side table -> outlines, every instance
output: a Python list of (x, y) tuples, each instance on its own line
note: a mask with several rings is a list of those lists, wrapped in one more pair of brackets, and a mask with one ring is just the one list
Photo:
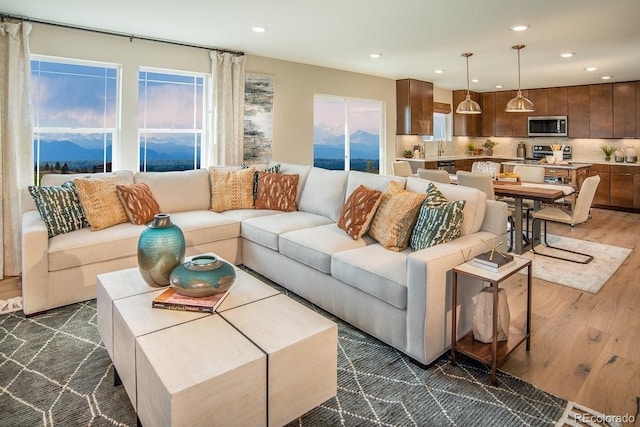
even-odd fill
[[(464, 354), (480, 362), (491, 366), (491, 384), (496, 385), (496, 369), (505, 361), (509, 354), (523, 342), (526, 341), (526, 350), (530, 351), (531, 321), (531, 301), (532, 265), (531, 260), (514, 255), (515, 263), (503, 270), (495, 272), (479, 267), (469, 261), (456, 267), (452, 271), (452, 307), (457, 307), (457, 297), (458, 275), (462, 275), (488, 282), (493, 295), (493, 338), (492, 343), (484, 343), (474, 340), (472, 332), (457, 340), (456, 310), (452, 310), (452, 322), (451, 355), (452, 363), (456, 364), (456, 352)], [(525, 330), (510, 324), (508, 341), (498, 342), (497, 337), (498, 311), (497, 309), (499, 284), (525, 267), (527, 268), (527, 300), (526, 319)]]

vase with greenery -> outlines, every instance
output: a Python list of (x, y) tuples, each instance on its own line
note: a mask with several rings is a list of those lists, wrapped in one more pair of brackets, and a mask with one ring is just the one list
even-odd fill
[(467, 152), (469, 155), (473, 155), (474, 154), (475, 146), (473, 143), (474, 142), (468, 142), (466, 145)]
[(406, 158), (412, 158), (413, 156), (413, 152), (410, 150), (404, 150), (403, 155)]
[(601, 146), (601, 149), (605, 156), (605, 161), (610, 161), (611, 157), (616, 151), (617, 150), (615, 147), (611, 146)]
[(497, 144), (497, 142), (487, 139), (483, 144), (484, 149), (485, 147), (486, 153), (487, 155), (492, 156), (493, 154), (493, 149)]

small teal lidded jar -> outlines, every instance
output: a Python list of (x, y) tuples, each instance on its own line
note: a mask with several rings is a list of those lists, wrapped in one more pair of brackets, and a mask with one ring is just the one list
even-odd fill
[(200, 255), (193, 258), (176, 267), (171, 273), (169, 282), (178, 294), (193, 297), (204, 297), (228, 290), (234, 282), (236, 278), (236, 274), (233, 265), (220, 259), (213, 255)]

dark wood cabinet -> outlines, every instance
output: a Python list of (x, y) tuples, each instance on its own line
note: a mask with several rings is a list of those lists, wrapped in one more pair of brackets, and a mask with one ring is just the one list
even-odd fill
[(568, 116), (568, 87), (555, 87), (553, 88), (547, 88), (547, 111), (549, 116)]
[(482, 94), (481, 101), (482, 112), (481, 117), (481, 136), (486, 137), (491, 137), (496, 135), (495, 128), (496, 104), (496, 92), (487, 92)]
[(573, 138), (590, 138), (590, 104), (589, 100), (590, 96), (589, 86), (572, 86), (567, 88), (568, 130), (568, 137)]
[[(530, 113), (506, 113), (511, 114), (512, 126), (512, 137), (528, 137), (528, 117)], [(530, 98), (530, 94), (529, 90), (522, 90), (522, 95), (526, 98)], [(534, 102), (534, 109), (536, 106)]]
[(637, 172), (639, 173), (634, 174), (634, 209), (640, 209), (640, 171)]
[(548, 109), (548, 89), (544, 88), (545, 89), (535, 89), (529, 90), (529, 99), (534, 103), (535, 111), (529, 114), (529, 116), (536, 117), (545, 116), (549, 116)]
[(623, 83), (617, 83), (613, 84), (613, 138), (635, 138), (636, 134), (636, 82), (627, 82)]
[(613, 138), (613, 84), (598, 84), (589, 86), (589, 138)]
[(636, 138), (640, 138), (640, 80), (634, 83), (636, 83)]
[(412, 79), (396, 80), (396, 91), (397, 125), (396, 134), (401, 135), (433, 135), (433, 83)]
[(633, 208), (634, 206), (634, 190), (635, 166), (627, 166), (611, 165), (610, 198), (610, 206), (614, 207)]
[(500, 137), (513, 137), (512, 128), (512, 116), (518, 113), (507, 113), (505, 110), (507, 103), (516, 96), (516, 91), (504, 91), (500, 92), (496, 92), (496, 99), (495, 130), (495, 136)]
[[(453, 129), (453, 136), (480, 136), (480, 126), (481, 114), (457, 114), (455, 111), (460, 102), (464, 100), (466, 96), (466, 90), (460, 90), (456, 91), (453, 91), (453, 105), (452, 107), (454, 112)], [(471, 98), (480, 104), (480, 94), (475, 92), (470, 92)]]
[(600, 176), (600, 182), (596, 191), (593, 201), (593, 205), (604, 206), (610, 206), (610, 182), (611, 178), (610, 167), (609, 165), (593, 164), (590, 169), (590, 176), (594, 176), (596, 175)]

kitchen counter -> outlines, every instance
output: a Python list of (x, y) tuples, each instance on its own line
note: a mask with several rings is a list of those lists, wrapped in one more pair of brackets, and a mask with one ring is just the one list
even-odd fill
[(395, 159), (396, 161), (423, 162), (453, 161), (458, 160), (476, 160), (481, 161), (494, 160), (503, 160), (507, 159), (515, 161), (521, 160), (519, 161), (525, 160), (521, 157), (509, 156), (500, 156), (470, 155), (461, 154), (457, 155), (433, 156), (428, 156), (424, 158), (408, 158), (398, 157)]
[(592, 163), (575, 162), (568, 162), (568, 164), (559, 164), (537, 163), (526, 163), (522, 161), (508, 161), (506, 162), (500, 162), (506, 166), (526, 165), (535, 166), (542, 166), (546, 168), (558, 169), (563, 170), (575, 170), (583, 168), (590, 168), (592, 165)]

